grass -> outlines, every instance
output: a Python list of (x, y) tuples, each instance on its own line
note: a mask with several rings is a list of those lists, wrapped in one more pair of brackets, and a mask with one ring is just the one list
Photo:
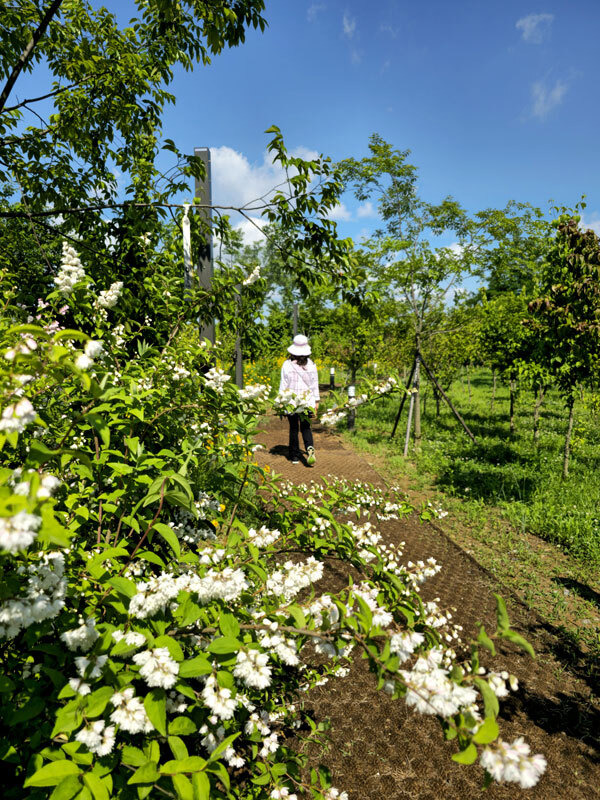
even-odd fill
[(419, 453), (410, 448), (408, 460), (402, 457), (406, 424), (405, 409), (394, 441), (389, 439), (399, 401), (397, 397), (385, 398), (358, 411), (355, 431), (344, 434), (358, 449), (369, 452), (390, 480), (399, 482), (417, 499), (427, 499), (451, 512), (441, 525), (458, 543), (553, 624), (562, 627), (575, 644), (600, 655), (598, 628), (600, 621), (600, 485), (597, 474), (600, 463), (600, 424), (592, 409), (578, 403), (569, 479), (562, 480), (562, 453), (566, 423), (564, 409), (558, 395), (552, 392), (543, 405), (538, 446), (533, 443), (533, 396), (524, 391), (518, 400), (515, 435), (509, 434), (508, 389), (498, 384), (494, 410), (490, 410), (492, 374), (483, 368), (472, 373), (470, 398), (466, 381), (456, 380), (448, 393), (478, 441), (475, 445), (468, 439), (446, 405), (441, 406), (439, 418), (431, 395), (427, 398), (422, 418), (423, 439)]

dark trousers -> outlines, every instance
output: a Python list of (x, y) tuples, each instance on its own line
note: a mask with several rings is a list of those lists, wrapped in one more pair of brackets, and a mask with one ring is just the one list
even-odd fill
[(299, 427), (302, 434), (303, 441), (306, 448), (313, 446), (313, 437), (309, 419), (298, 414), (292, 414), (287, 416), (290, 428), (289, 433), (289, 457), (293, 459), (300, 457), (299, 439)]

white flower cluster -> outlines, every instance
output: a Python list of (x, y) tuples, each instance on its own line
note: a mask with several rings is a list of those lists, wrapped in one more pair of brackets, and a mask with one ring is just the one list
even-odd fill
[(337, 406), (322, 414), (320, 418), (321, 423), (328, 427), (332, 427), (341, 421), (346, 418), (348, 411), (356, 408), (371, 400), (384, 395), (396, 389), (398, 385), (398, 381), (394, 377), (389, 377), (386, 381), (370, 388), (369, 393), (363, 393), (355, 397), (351, 397), (341, 406)]
[(71, 294), (76, 284), (82, 281), (85, 277), (85, 272), (83, 268), (79, 257), (75, 249), (65, 241), (63, 241), (63, 250), (60, 269), (55, 278), (54, 282), (57, 288), (62, 294), (67, 295)]
[(259, 548), (263, 548), (269, 546), (279, 539), (281, 535), (279, 531), (269, 529), (263, 525), (258, 531), (253, 528), (248, 529), (248, 538), (252, 544)]
[(111, 696), (111, 702), (116, 709), (110, 715), (111, 721), (118, 725), (123, 730), (133, 734), (141, 732), (148, 733), (155, 729), (148, 717), (144, 706), (141, 700), (135, 696), (135, 691), (131, 686)]
[(81, 677), (86, 677), (93, 679), (100, 677), (102, 675), (102, 671), (108, 659), (108, 655), (95, 655), (90, 659), (85, 656), (80, 656), (74, 659), (78, 671)]
[(218, 686), (217, 681), (214, 675), (209, 675), (206, 680), (205, 685), (202, 691), (202, 696), (207, 707), (211, 709), (212, 713), (222, 720), (227, 720), (233, 717), (235, 709), (239, 702), (233, 697), (230, 689), (225, 687)]
[(377, 601), (378, 589), (363, 582), (352, 590), (353, 595), (362, 599), (369, 608), (372, 613), (372, 622), (374, 626), (378, 626), (386, 629), (393, 621), (393, 615), (386, 609), (379, 605)]
[(323, 574), (323, 563), (310, 556), (307, 561), (295, 564), (290, 561), (285, 562), (281, 568), (272, 573), (267, 580), (265, 586), (267, 593), (283, 597), (286, 601), (292, 599), (303, 589), (322, 578)]
[[(225, 737), (226, 733), (224, 726), (219, 726), (211, 732), (206, 724), (200, 728), (200, 732), (203, 736), (201, 742), (210, 755), (214, 751)], [(222, 756), (232, 768), (240, 768), (245, 765), (245, 760), (235, 752), (234, 748), (230, 746), (223, 751)]]
[(294, 793), (290, 793), (288, 787), (279, 787), (274, 789), (273, 789), (270, 795), (271, 800), (297, 800), (297, 795)]
[(109, 754), (113, 749), (115, 742), (115, 726), (105, 726), (104, 720), (96, 720), (85, 727), (79, 730), (75, 737), (76, 740), (86, 745), (91, 752), (101, 757)]
[(100, 292), (97, 299), (97, 304), (102, 308), (109, 309), (114, 307), (117, 303), (121, 295), (123, 287), (123, 282), (119, 281), (111, 284), (110, 289)]
[(66, 586), (64, 578), (64, 555), (58, 552), (45, 552), (38, 562), (19, 567), (17, 571), (22, 575), (27, 575), (27, 584), (21, 597), (7, 600), (0, 605), (0, 638), (14, 638), (20, 630), (28, 627), (33, 624), (57, 616), (64, 605)]
[(370, 547), (375, 548), (382, 538), (380, 533), (375, 530), (369, 521), (360, 526), (355, 524), (352, 520), (347, 523), (350, 532), (357, 543), (362, 549), (359, 550), (359, 555), (368, 562), (376, 557), (374, 553), (364, 548)]
[(242, 650), (237, 653), (236, 660), (236, 664), (233, 670), (234, 676), (245, 683), (246, 686), (256, 689), (264, 689), (271, 685), (271, 669), (269, 665), (269, 654), (253, 649), (245, 651)]
[[(263, 648), (272, 650), (286, 666), (297, 666), (300, 662), (297, 652), (297, 647), (296, 642), (277, 633), (275, 628), (275, 631), (271, 633), (264, 633), (260, 634), (260, 643)], [(278, 624), (274, 623), (275, 626)]]
[(80, 617), (80, 627), (63, 632), (60, 637), (65, 643), (70, 651), (74, 651), (79, 649), (84, 652), (88, 651), (99, 637), (99, 633), (96, 628), (94, 618), (90, 617), (85, 621)]
[(243, 281), (242, 284), (243, 286), (247, 286), (251, 285), (257, 281), (260, 278), (261, 266), (259, 263), (254, 269)]
[(276, 396), (273, 402), (273, 409), (279, 416), (294, 414), (306, 414), (309, 410), (314, 411), (315, 405), (315, 401), (311, 391), (307, 389), (300, 393), (297, 393), (290, 389), (285, 389)]
[(249, 401), (250, 400), (254, 400), (258, 402), (265, 402), (270, 392), (270, 387), (265, 384), (251, 384), (239, 390), (239, 395), (241, 399)]
[(80, 369), (85, 370), (92, 366), (94, 359), (102, 355), (104, 351), (104, 346), (102, 340), (90, 340), (85, 344), (84, 351), (78, 355), (75, 361), (75, 365)]
[(249, 585), (242, 570), (229, 567), (219, 572), (211, 569), (202, 577), (189, 573), (178, 576), (164, 572), (145, 583), (141, 582), (137, 584), (138, 593), (131, 598), (129, 606), (129, 613), (133, 616), (140, 618), (151, 617), (164, 610), (177, 596), (180, 591), (187, 591), (196, 595), (201, 603), (205, 604), (216, 599), (222, 599), (228, 602), (236, 600)]
[(530, 755), (530, 746), (520, 737), (519, 737), (510, 744), (500, 739), (492, 746), (486, 747), (480, 757), (481, 764), (496, 781), (503, 782), (515, 782), (520, 784), (521, 788), (531, 788), (537, 784), (541, 775), (545, 772), (547, 764), (546, 760), (542, 754)]
[(423, 634), (415, 631), (407, 631), (402, 633), (392, 635), (390, 641), (390, 651), (398, 656), (401, 663), (407, 660), (412, 655), (416, 648), (422, 644), (425, 639)]
[(223, 394), (225, 384), (230, 380), (231, 376), (227, 374), (221, 369), (215, 367), (207, 371), (204, 376), (205, 380), (205, 387), (213, 389), (218, 394)]
[(172, 659), (167, 648), (155, 648), (150, 651), (144, 651), (133, 656), (133, 661), (140, 666), (140, 674), (150, 687), (161, 687), (166, 689), (170, 688), (176, 684), (179, 671), (179, 666), (176, 661)]
[(11, 517), (4, 517), (0, 518), (0, 551), (7, 552), (14, 554), (29, 547), (37, 537), (37, 533), (43, 520), (40, 516), (23, 511), (20, 511)]
[(469, 686), (461, 686), (450, 679), (448, 671), (440, 666), (444, 657), (444, 651), (438, 647), (430, 650), (427, 654), (419, 657), (411, 670), (400, 670), (398, 674), (408, 689), (405, 700), (408, 706), (414, 707), (420, 713), (440, 716), (444, 718), (449, 718), (455, 715), (462, 709), (476, 703), (477, 697), (477, 691)]
[(8, 405), (3, 411), (0, 420), (0, 431), (11, 433), (15, 432), (20, 433), (24, 430), (26, 426), (35, 420), (36, 412), (30, 401), (26, 398), (23, 398), (15, 404)]
[(17, 355), (21, 355), (28, 356), (37, 349), (38, 345), (34, 337), (30, 334), (23, 334), (19, 343), (15, 346), (7, 349), (4, 354), (5, 359), (9, 361), (13, 361)]
[(142, 646), (146, 641), (146, 637), (143, 633), (134, 631), (129, 631), (126, 633), (120, 630), (115, 630), (112, 634), (112, 638), (117, 642), (124, 641), (126, 645), (136, 648)]
[(340, 411), (336, 411), (332, 410), (322, 414), (319, 419), (321, 424), (327, 427), (333, 427), (340, 422), (346, 418), (346, 412)]

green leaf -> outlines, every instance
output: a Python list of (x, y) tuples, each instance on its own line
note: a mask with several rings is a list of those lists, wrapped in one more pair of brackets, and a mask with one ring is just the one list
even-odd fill
[(480, 625), (479, 633), (477, 638), (477, 642), (484, 647), (490, 651), (493, 656), (497, 655), (496, 654), (495, 646), (493, 642), (489, 637), (483, 625)]
[(184, 758), (165, 762), (160, 768), (161, 773), (166, 774), (191, 773), (203, 770), (207, 764), (206, 760), (198, 756), (188, 756)]
[(166, 719), (166, 693), (164, 689), (160, 688), (153, 688), (144, 700), (144, 706), (150, 720), (156, 729), (163, 735), (167, 736)]
[(219, 637), (211, 642), (207, 649), (209, 652), (217, 654), (232, 654), (237, 652), (243, 647), (242, 643), (237, 640), (230, 637)]
[(180, 543), (173, 529), (166, 524), (157, 522), (155, 523), (153, 528), (167, 543), (176, 556), (178, 559), (181, 554)]
[(241, 734), (241, 732), (238, 732), (229, 736), (222, 740), (209, 757), (209, 761), (215, 761)]
[(505, 602), (501, 596), (497, 594), (493, 594), (496, 599), (497, 607), (496, 611), (497, 617), (497, 623), (498, 631), (504, 632), (510, 628), (510, 624)]
[(55, 787), (48, 800), (70, 800), (78, 794), (82, 787), (79, 776), (74, 775), (70, 775), (65, 778)]
[(116, 576), (108, 579), (108, 584), (112, 586), (118, 593), (128, 598), (132, 598), (138, 592), (134, 582), (121, 576)]
[(83, 777), (84, 782), (93, 795), (94, 800), (109, 800), (109, 793), (107, 788), (100, 778), (92, 772), (86, 772)]
[(14, 691), (15, 686), (14, 682), (6, 676), (2, 675), (0, 678), (0, 693), (5, 693)]
[(122, 762), (125, 764), (138, 767), (145, 763), (147, 761), (146, 757), (142, 751), (135, 747), (127, 745), (123, 747), (122, 756)]
[(236, 640), (240, 632), (240, 626), (236, 618), (232, 614), (222, 613), (219, 619), (219, 627), (224, 637), (230, 637)]
[(507, 629), (509, 630), (502, 631), (500, 635), (504, 638), (512, 642), (518, 646), (524, 651), (527, 652), (534, 660), (536, 657), (535, 652), (531, 644), (522, 636), (512, 629)]
[(481, 678), (475, 678), (474, 682), (483, 697), (485, 717), (496, 717), (499, 712), (499, 705), (498, 698), (485, 680)]
[(65, 777), (79, 775), (81, 772), (80, 768), (70, 760), (62, 759), (45, 765), (39, 769), (24, 782), (24, 787), (42, 787), (55, 786), (61, 782)]
[(110, 447), (110, 430), (104, 418), (99, 414), (93, 412), (86, 415), (85, 419), (99, 434), (105, 447)]
[(179, 678), (187, 678), (200, 676), (212, 672), (212, 665), (204, 655), (199, 655), (194, 658), (186, 660), (180, 664), (179, 673)]
[(157, 766), (153, 761), (148, 761), (136, 770), (128, 781), (129, 785), (148, 783), (154, 783), (159, 780), (160, 776)]
[(172, 776), (171, 779), (178, 798), (181, 800), (194, 800), (194, 795), (191, 781), (183, 775), (178, 774)]
[(197, 726), (190, 718), (181, 716), (175, 718), (169, 722), (168, 731), (169, 735), (190, 735), (196, 732)]
[(452, 755), (452, 759), (457, 763), (469, 765), (474, 763), (476, 761), (478, 754), (477, 748), (471, 742), (467, 748), (459, 752)]
[(193, 774), (192, 779), (192, 784), (194, 795), (194, 800), (209, 800), (210, 796), (210, 781), (208, 775), (204, 772), (198, 772)]
[(495, 718), (493, 717), (486, 718), (473, 737), (473, 742), (480, 744), (488, 744), (496, 740), (499, 734), (499, 728)]
[[(175, 759), (182, 759), (188, 757), (188, 751), (186, 746), (182, 739), (178, 736), (169, 735), (168, 739), (168, 743), (172, 753)], [(171, 725), (169, 725), (169, 734), (171, 731)]]
[(90, 694), (87, 698), (87, 705), (85, 711), (86, 717), (96, 717), (103, 713), (111, 697), (114, 695), (115, 691), (112, 686), (104, 686)]

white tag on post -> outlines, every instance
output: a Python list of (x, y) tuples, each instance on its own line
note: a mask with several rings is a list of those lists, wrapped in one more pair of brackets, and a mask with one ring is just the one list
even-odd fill
[(191, 273), (192, 269), (191, 248), (191, 230), (189, 216), (190, 203), (186, 203), (184, 206), (184, 215), (182, 221), (182, 235), (183, 245), (184, 267), (184, 285), (187, 290), (191, 287)]

